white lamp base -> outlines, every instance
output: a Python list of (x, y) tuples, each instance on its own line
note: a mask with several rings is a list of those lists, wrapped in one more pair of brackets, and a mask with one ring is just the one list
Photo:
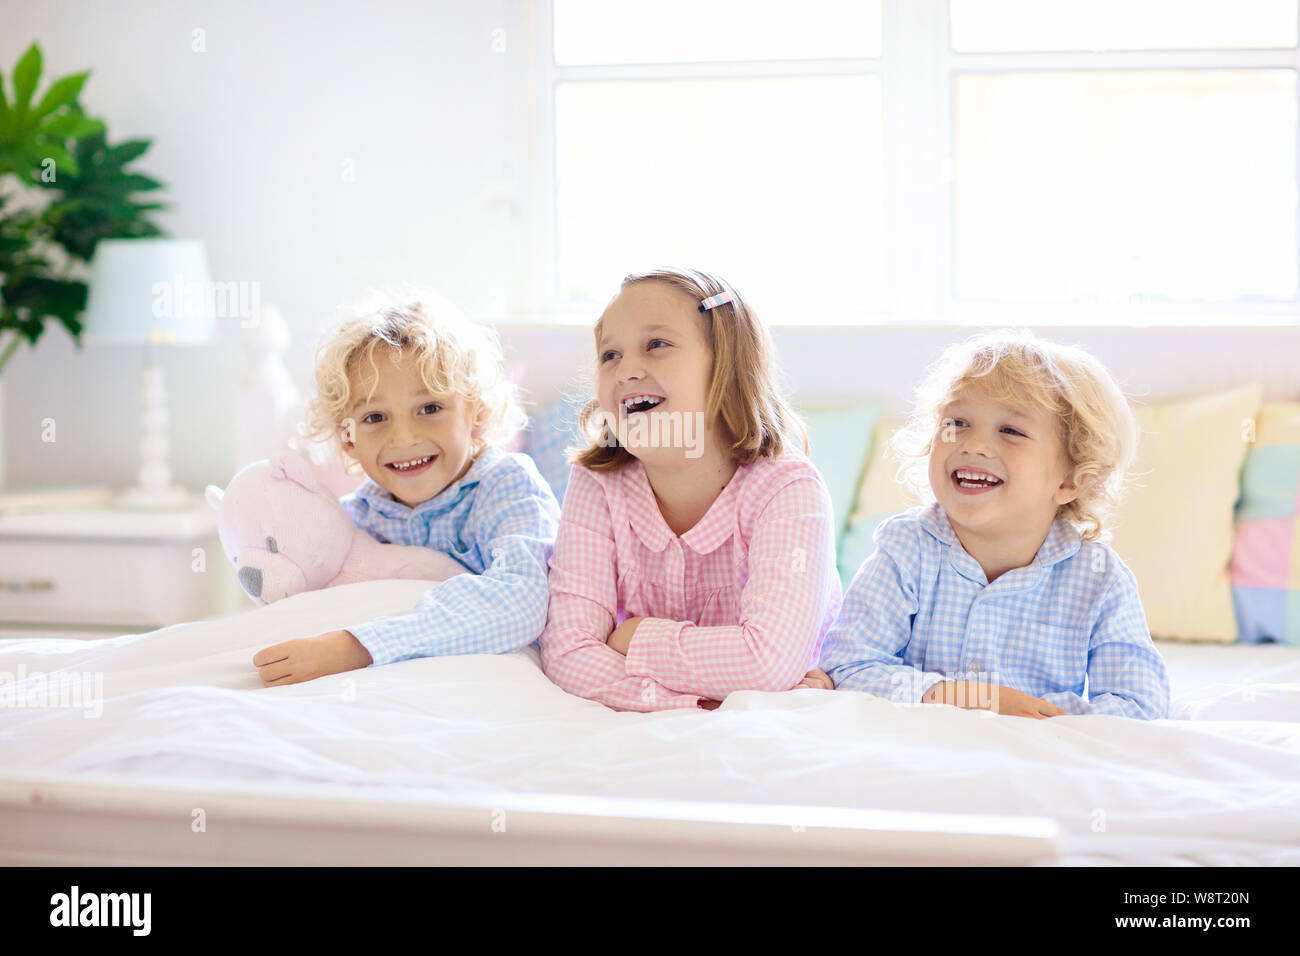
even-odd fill
[(115, 496), (114, 503), (119, 508), (144, 511), (169, 511), (189, 509), (197, 505), (197, 497), (173, 484), (169, 460), (169, 421), (164, 374), (158, 359), (156, 344), (149, 343), (142, 378), (140, 433), (140, 467), (136, 485)]

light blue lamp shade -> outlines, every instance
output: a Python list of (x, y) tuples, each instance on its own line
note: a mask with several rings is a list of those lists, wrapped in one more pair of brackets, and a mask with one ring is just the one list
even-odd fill
[(87, 309), (83, 320), (86, 340), (100, 342), (197, 344), (213, 339), (216, 329), (214, 294), (203, 244), (199, 240), (147, 238), (143, 239), (103, 239), (97, 244), (92, 260)]

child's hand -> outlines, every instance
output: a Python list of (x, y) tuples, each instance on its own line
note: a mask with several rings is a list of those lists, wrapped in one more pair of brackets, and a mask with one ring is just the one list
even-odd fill
[(923, 696), (922, 703), (943, 703), (968, 709), (985, 709), (1002, 714), (1040, 719), (1062, 715), (1066, 712), (1047, 701), (1008, 687), (968, 681), (946, 681), (935, 685)]
[(805, 687), (811, 688), (831, 690), (836, 688), (831, 678), (822, 670), (815, 668), (806, 674), (804, 678), (796, 685), (794, 689)]
[(369, 666), (374, 660), (362, 644), (347, 630), (339, 630), (304, 639), (297, 639), (264, 648), (253, 657), (253, 664), (259, 669), (259, 675), (267, 686), (296, 683), (343, 671)]
[(634, 617), (627, 619), (612, 631), (607, 640), (607, 645), (622, 655), (626, 655), (635, 631), (643, 617)]
[(1062, 715), (1066, 712), (1057, 706), (1045, 700), (1005, 686), (999, 686), (996, 695), (996, 708), (998, 713), (1040, 719)]

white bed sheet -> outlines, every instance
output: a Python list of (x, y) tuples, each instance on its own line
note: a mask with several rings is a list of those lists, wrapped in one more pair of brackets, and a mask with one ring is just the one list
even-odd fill
[(1173, 674), (1175, 719), (1149, 722), (1094, 716), (1032, 721), (937, 706), (903, 707), (865, 695), (826, 691), (733, 694), (716, 712), (620, 713), (564, 693), (542, 675), (534, 652), (407, 661), (279, 688), (263, 688), (250, 659), (260, 647), (408, 607), (427, 585), (414, 581), (378, 581), (308, 593), (244, 614), (90, 642), (44, 639), (0, 641), (0, 675), (22, 676), (10, 692), (37, 690), (44, 674), (100, 676), (103, 700), (87, 708), (0, 706), (0, 770), (6, 777), (161, 777), (191, 784), (205, 780), (343, 784), (365, 791), (386, 786), (440, 791), (557, 793), (1051, 817), (1060, 823), (1067, 864), (1300, 864), (1300, 648), (1161, 644)]

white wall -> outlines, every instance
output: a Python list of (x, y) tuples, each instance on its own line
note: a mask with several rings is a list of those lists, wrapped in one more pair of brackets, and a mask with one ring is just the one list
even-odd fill
[[(1086, 348), (1104, 363), (1135, 405), (1251, 383), (1261, 384), (1266, 401), (1300, 400), (1300, 326), (1142, 328), (1057, 326), (1036, 328), (1044, 336)], [(825, 326), (775, 326), (773, 335), (784, 386), (798, 407), (829, 407), (864, 399), (879, 400), (886, 416), (895, 417), (906, 413), (918, 378), (946, 346), (976, 333), (980, 329), (947, 325)], [(577, 326), (528, 326), (520, 324), (502, 328), (502, 340), (508, 353), (526, 362), (526, 381), (534, 398), (549, 401), (581, 384), (581, 367), (595, 358), (591, 329)]]
[[(165, 197), (174, 207), (159, 218), (168, 234), (205, 241), (214, 281), (260, 282), (261, 298), (282, 310), (299, 344), (289, 359), (292, 373), (305, 388), (310, 379), (311, 342), (337, 306), (378, 283), (411, 282), (435, 288), (478, 315), (507, 312), (517, 303), (521, 229), (509, 210), (490, 197), (520, 178), (527, 0), (315, 2), (240, 0), (5, 0), (0, 10), (0, 67), (7, 75), (30, 41), (40, 42), (47, 78), (91, 68), (82, 105), (107, 121), (110, 141), (145, 136), (155, 140), (139, 167), (169, 185)], [(122, 486), (134, 479), (140, 350), (89, 345), (78, 354), (61, 328), (50, 325), (37, 350), (21, 349), (3, 373), (8, 486), (14, 488), (100, 481)], [(238, 350), (227, 343), (165, 356), (173, 420), (173, 464), (178, 482), (191, 487), (226, 480), (234, 469), (233, 406), (227, 398), (238, 379)], [(55, 418), (56, 442), (41, 442), (41, 421)], [(192, 50), (195, 29), (204, 30), (205, 53)], [(344, 162), (354, 163), (355, 182), (344, 182)]]
[[(281, 308), (297, 341), (288, 363), (301, 388), (309, 386), (313, 341), (336, 307), (375, 284), (407, 281), (432, 286), (481, 317), (535, 312), (544, 304), (524, 300), (532, 255), (517, 211), (534, 207), (528, 137), (532, 53), (528, 44), (532, 0), (374, 0), (367, 2), (64, 0), (5, 0), (0, 10), (0, 68), (7, 72), (32, 39), (44, 48), (47, 78), (91, 67), (94, 72), (82, 98), (88, 110), (107, 119), (111, 140), (147, 135), (156, 141), (140, 168), (167, 182), (172, 210), (159, 218), (170, 234), (204, 240), (216, 280), (258, 282), (263, 300)], [(135, 478), (140, 349), (89, 345), (78, 353), (60, 328), (51, 327), (36, 350), (22, 349), (4, 372), (4, 424), (10, 488), (98, 482), (124, 487)], [(1300, 398), (1300, 327), (1269, 329), (1063, 329), (1059, 337), (1091, 346), (1137, 397), (1153, 398), (1259, 379), (1271, 398)], [(887, 399), (890, 414), (900, 410), (916, 377), (942, 346), (970, 329), (932, 327), (777, 329), (782, 362), (798, 399), (808, 404), (862, 396)], [(171, 392), (173, 463), (178, 481), (191, 488), (226, 482), (237, 466), (233, 393), (239, 378), (239, 352), (233, 340), (197, 349), (175, 349), (163, 357)], [(509, 355), (523, 362), (534, 399), (549, 399), (569, 387), (593, 354), (589, 329), (517, 326), (502, 329)], [(57, 441), (41, 441), (44, 420), (55, 420)], [(194, 29), (204, 30), (205, 53), (192, 50)], [(355, 161), (356, 182), (343, 181), (346, 160)]]

